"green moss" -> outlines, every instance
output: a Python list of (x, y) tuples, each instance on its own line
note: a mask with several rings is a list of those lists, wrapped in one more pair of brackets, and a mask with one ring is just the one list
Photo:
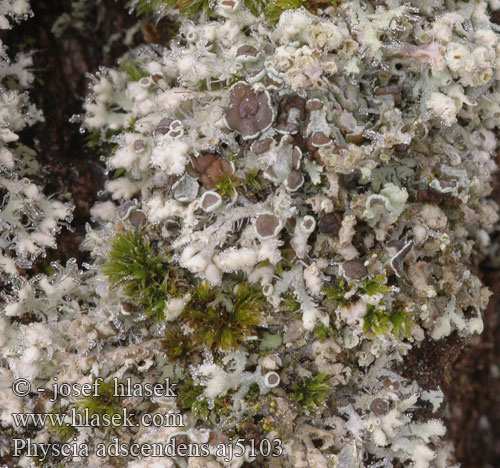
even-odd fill
[(67, 423), (61, 424), (57, 424), (57, 421), (52, 421), (49, 417), (47, 429), (48, 431), (54, 439), (60, 442), (66, 442), (74, 437), (78, 432), (76, 428)]
[(239, 184), (238, 179), (231, 175), (224, 175), (215, 186), (216, 191), (220, 194), (222, 198), (227, 199), (233, 199), (236, 189)]
[(269, 416), (264, 418), (263, 418), (260, 423), (261, 428), (264, 433), (269, 433), (274, 431), (275, 429), (275, 423), (273, 418)]
[(321, 323), (315, 327), (313, 332), (316, 339), (320, 341), (324, 341), (332, 336), (333, 336), (333, 330), (329, 327)]
[(191, 378), (186, 378), (188, 379), (184, 379), (178, 388), (176, 401), (178, 408), (182, 411), (187, 411), (191, 410), (193, 406), (198, 399), (203, 393), (203, 387), (200, 385), (196, 385)]
[(195, 384), (191, 378), (187, 378), (182, 383), (178, 389), (178, 395), (176, 400), (179, 410), (184, 411), (191, 411), (194, 416), (204, 421), (215, 420), (223, 416), (227, 416), (231, 414), (232, 408), (231, 398), (229, 396), (217, 397), (214, 401), (211, 409), (208, 402), (203, 396), (203, 386)]
[(168, 327), (165, 333), (165, 336), (161, 342), (163, 348), (171, 361), (175, 361), (189, 356), (193, 349), (191, 338), (183, 333), (180, 326), (177, 324)]
[(128, 299), (135, 304), (144, 308), (149, 317), (153, 317), (160, 320), (164, 318), (164, 312), (166, 292), (165, 276), (166, 268), (161, 257), (156, 255), (149, 241), (137, 230), (117, 234), (112, 243), (111, 250), (102, 270), (113, 286), (121, 287)]
[(291, 292), (287, 292), (283, 297), (281, 304), (281, 307), (285, 312), (290, 313), (294, 313), (299, 311), (300, 309), (300, 303), (296, 300), (295, 295)]
[(137, 117), (135, 116), (130, 116), (126, 130), (128, 132), (135, 132), (135, 126), (137, 122)]
[(164, 277), (165, 288), (169, 296), (173, 298), (180, 298), (192, 290), (192, 277), (187, 270), (180, 268), (169, 268), (165, 270), (165, 279)]
[(304, 409), (307, 412), (313, 412), (318, 410), (326, 401), (330, 392), (331, 388), (328, 375), (324, 373), (318, 373), (314, 376), (303, 380), (292, 387), (292, 399), (298, 403), (300, 407)]
[(137, 63), (131, 60), (123, 60), (119, 65), (120, 70), (126, 73), (130, 81), (138, 81), (143, 78), (149, 76), (149, 73), (141, 68)]
[(177, 8), (181, 14), (190, 17), (203, 12), (208, 14), (212, 12), (210, 0), (139, 0), (136, 9), (139, 15), (151, 15), (156, 13), (163, 8)]
[(323, 293), (325, 294), (326, 300), (335, 306), (340, 306), (348, 304), (349, 301), (344, 297), (348, 291), (348, 287), (344, 279), (338, 279), (337, 282), (328, 285), (323, 288)]
[(266, 4), (269, 1), (265, 0), (244, 0), (245, 5), (250, 11), (254, 16), (259, 16), (264, 12)]
[(278, 264), (276, 265), (276, 269), (275, 273), (280, 276), (284, 273), (288, 271), (292, 270), (295, 265), (297, 259), (295, 250), (290, 246), (286, 246), (281, 249), (282, 258)]
[(203, 421), (208, 421), (210, 414), (210, 410), (209, 406), (208, 401), (204, 399), (199, 399), (201, 400), (197, 400), (191, 405), (191, 410), (194, 416), (202, 420)]
[(270, 22), (277, 23), (282, 13), (288, 10), (294, 10), (303, 7), (314, 13), (319, 9), (338, 5), (341, 0), (274, 0), (268, 1), (260, 0), (246, 0), (245, 4), (255, 16), (263, 13)]
[(156, 13), (163, 8), (168, 7), (174, 8), (176, 4), (176, 0), (138, 0), (136, 8), (136, 12), (140, 15), (151, 15)]
[(264, 186), (261, 179), (259, 175), (259, 170), (251, 170), (246, 173), (243, 183), (244, 186), (248, 191), (256, 193), (260, 192)]
[(282, 13), (289, 10), (297, 9), (308, 4), (306, 0), (274, 0), (269, 2), (268, 1), (264, 10), (264, 14), (268, 20), (274, 23), (278, 22), (279, 19)]
[(224, 290), (220, 288), (214, 288), (203, 282), (196, 288), (191, 300), (186, 306), (181, 316), (181, 321), (185, 323), (193, 330), (192, 339), (194, 344), (198, 346), (206, 346), (214, 350), (228, 350), (236, 348), (245, 338), (255, 332), (256, 326), (260, 323), (262, 315), (266, 306), (266, 302), (260, 288), (243, 281), (237, 284), (235, 288), (231, 288), (231, 282), (227, 283), (231, 290)]
[(258, 384), (254, 383), (253, 382), (250, 386), (248, 391), (245, 396), (245, 400), (252, 403), (256, 403), (260, 397), (260, 390)]
[(230, 394), (215, 398), (214, 405), (213, 413), (216, 419), (226, 418), (233, 415), (233, 409), (232, 398)]
[[(334, 6), (338, 4), (340, 0), (243, 0), (245, 5), (255, 17), (264, 14), (267, 19), (272, 22), (277, 22), (282, 13), (287, 10), (303, 7), (307, 8), (314, 12), (319, 8), (324, 8), (328, 6)], [(201, 13), (204, 13), (210, 16), (213, 12), (212, 7), (212, 2), (209, 0), (139, 0), (136, 10), (139, 15), (153, 15), (159, 12), (163, 8), (177, 8), (181, 14), (191, 17)]]
[(197, 285), (193, 294), (193, 302), (209, 302), (214, 300), (216, 296), (216, 289), (210, 286), (209, 282), (203, 281)]
[(410, 314), (403, 310), (401, 310), (394, 313), (390, 316), (390, 320), (392, 325), (392, 333), (397, 337), (401, 339), (406, 338), (410, 338), (411, 334), (414, 324), (414, 322)]
[(197, 14), (201, 13), (212, 14), (212, 4), (211, 0), (177, 0), (176, 5), (180, 12), (185, 15), (191, 17)]
[(366, 334), (377, 335), (384, 334), (389, 332), (391, 328), (391, 323), (389, 318), (389, 314), (384, 310), (375, 306), (370, 304), (367, 308), (367, 311), (364, 317), (363, 325), (363, 329)]
[(127, 173), (126, 169), (122, 168), (119, 168), (114, 171), (113, 172), (111, 177), (113, 178), (111, 179), (117, 179), (121, 177), (124, 177)]
[(96, 152), (99, 151), (101, 155), (105, 157), (109, 157), (115, 152), (119, 145), (113, 141), (114, 136), (118, 135), (121, 132), (118, 130), (109, 130), (103, 131), (97, 130), (91, 130), (87, 133), (85, 141), (85, 145), (90, 149)]
[(368, 305), (367, 312), (364, 317), (363, 330), (369, 335), (378, 335), (392, 333), (398, 338), (402, 339), (410, 337), (414, 323), (411, 317), (407, 312), (400, 310), (392, 313), (372, 305)]
[(114, 395), (114, 381), (107, 382), (101, 381), (98, 385), (98, 396), (92, 396), (82, 399), (77, 403), (77, 407), (81, 409), (87, 409), (90, 417), (108, 415), (110, 418), (114, 416), (114, 419), (118, 419), (115, 415), (122, 415), (122, 407), (120, 398)]
[(259, 171), (255, 170), (256, 171), (251, 171), (247, 173), (245, 179), (244, 184), (247, 189), (253, 192), (258, 192), (263, 189), (263, 185), (259, 176)]
[(360, 288), (360, 292), (367, 295), (371, 296), (379, 294), (383, 295), (389, 293), (392, 289), (386, 284), (387, 278), (383, 275), (375, 275), (373, 278), (365, 280), (362, 284)]

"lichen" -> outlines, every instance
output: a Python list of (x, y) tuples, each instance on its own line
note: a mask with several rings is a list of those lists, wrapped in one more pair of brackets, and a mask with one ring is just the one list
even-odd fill
[[(132, 10), (160, 21), (167, 16), (178, 23), (178, 35), (167, 44), (144, 45), (128, 53), (114, 68), (101, 68), (91, 79), (81, 129), (90, 133), (88, 142), (106, 150), (107, 179), (84, 236), (89, 263), (53, 267), (31, 279), (19, 276), (15, 256), (32, 260), (50, 244), (69, 207), (50, 200), (20, 176), (1, 178), (10, 195), (2, 208), (8, 227), (0, 245), (3, 273), (10, 281), (0, 321), (0, 422), (11, 427), (11, 414), (34, 405), (34, 396), (20, 402), (9, 394), (13, 379), (21, 376), (47, 383), (55, 377), (77, 383), (99, 375), (107, 384), (114, 375), (147, 383), (169, 375), (180, 380), (175, 402), (140, 400), (140, 412), (176, 408), (186, 415), (186, 426), (174, 436), (190, 441), (280, 437), (286, 449), (281, 458), (283, 466), (407, 466), (437, 468), (454, 464), (437, 408), (443, 400), (439, 391), (404, 378), (408, 351), (456, 333), (459, 339), (480, 332), (489, 294), (475, 274), (477, 263), (491, 251), (498, 207), (489, 199), (497, 149), (499, 38), (488, 17), (486, 2), (415, 2), (255, 0), (205, 1), (142, 0), (129, 2)], [(3, 158), (11, 168), (19, 132), (34, 118), (24, 94), (3, 93), (5, 111), (0, 117)], [(174, 430), (134, 431), (118, 426), (115, 433), (129, 441), (169, 440)], [(114, 414), (122, 404), (105, 395), (75, 403), (96, 413)], [(206, 460), (165, 458), (165, 465), (220, 466), (225, 462), (213, 454)], [(271, 457), (247, 457), (244, 462), (271, 467)], [(100, 441), (106, 434), (88, 429), (87, 435)], [(125, 459), (131, 467), (150, 462)], [(430, 401), (433, 415), (420, 409)]]

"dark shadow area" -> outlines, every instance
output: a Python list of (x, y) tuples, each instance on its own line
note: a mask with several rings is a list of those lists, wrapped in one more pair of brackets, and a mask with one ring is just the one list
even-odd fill
[[(9, 51), (12, 56), (19, 51), (33, 51), (35, 82), (30, 92), (31, 99), (44, 114), (45, 121), (23, 131), (22, 139), (36, 149), (42, 168), (40, 179), (46, 193), (71, 201), (75, 206), (74, 218), (71, 229), (62, 229), (58, 239), (58, 250), (49, 250), (47, 258), (39, 260), (44, 263), (53, 260), (65, 261), (74, 256), (80, 263), (86, 259), (78, 249), (84, 234), (85, 223), (89, 221), (89, 211), (102, 187), (104, 179), (103, 167), (98, 154), (87, 147), (87, 135), (80, 132), (78, 122), (70, 123), (71, 117), (82, 113), (82, 106), (88, 87), (88, 73), (94, 73), (102, 66), (111, 66), (128, 49), (123, 44), (123, 36), (109, 46), (108, 41), (115, 34), (125, 31), (136, 22), (127, 12), (120, 1), (108, 0), (89, 2), (92, 6), (85, 11), (83, 19), (71, 9), (71, 2), (66, 0), (32, 1), (34, 16), (27, 21), (22, 22), (10, 31), (5, 39), (10, 46)], [(62, 35), (56, 36), (52, 30), (55, 23), (63, 15), (71, 15)]]

